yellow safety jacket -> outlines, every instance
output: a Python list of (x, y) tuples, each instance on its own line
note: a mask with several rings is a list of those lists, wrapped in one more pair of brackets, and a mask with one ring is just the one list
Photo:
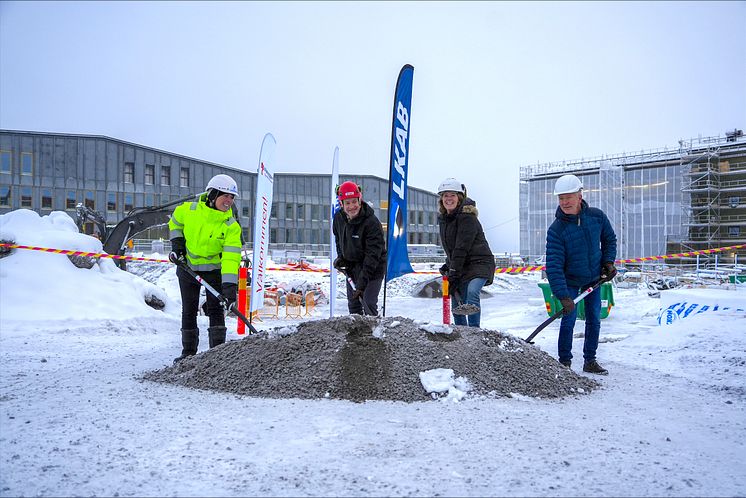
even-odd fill
[(241, 227), (233, 216), (231, 210), (225, 212), (206, 206), (206, 194), (202, 194), (197, 202), (186, 202), (176, 207), (169, 221), (169, 238), (184, 237), (186, 241), (187, 260), (190, 267), (196, 271), (208, 271), (221, 269), (223, 283), (238, 283), (238, 270), (241, 259)]

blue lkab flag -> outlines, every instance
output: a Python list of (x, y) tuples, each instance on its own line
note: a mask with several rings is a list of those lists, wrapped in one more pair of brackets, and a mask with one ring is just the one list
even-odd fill
[(400, 71), (396, 87), (394, 103), (391, 146), (391, 156), (389, 182), (387, 236), (387, 263), (386, 282), (404, 274), (413, 272), (407, 253), (407, 181), (409, 142), (411, 119), (411, 104), (413, 75), (414, 69), (412, 65), (406, 64)]

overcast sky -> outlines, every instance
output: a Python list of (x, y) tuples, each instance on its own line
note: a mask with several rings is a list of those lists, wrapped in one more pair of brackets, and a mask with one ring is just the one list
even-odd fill
[(398, 71), (406, 63), (414, 65), (409, 176), (409, 185), (433, 191), (444, 177), (454, 176), (464, 183), (480, 208), (480, 218), (494, 251), (518, 251), (518, 169), (525, 165), (676, 145), (679, 139), (724, 134), (727, 130), (746, 127), (746, 2), (299, 2), (0, 2), (0, 128), (104, 135), (255, 172), (262, 138), (269, 131), (277, 138), (274, 172), (330, 172), (334, 146), (340, 146), (340, 173), (388, 176), (393, 96)]

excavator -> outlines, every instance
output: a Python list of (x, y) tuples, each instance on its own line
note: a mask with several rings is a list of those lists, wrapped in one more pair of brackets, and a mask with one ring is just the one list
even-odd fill
[[(162, 205), (134, 208), (120, 221), (115, 226), (107, 225), (105, 219), (102, 214), (80, 203), (76, 207), (76, 224), (81, 232), (84, 232), (84, 224), (90, 222), (94, 224), (94, 233), (97, 233), (103, 244), (103, 250), (110, 255), (124, 255), (127, 242), (140, 233), (150, 228), (168, 224), (171, 214), (176, 206), (184, 202), (196, 200), (200, 194), (197, 194), (175, 200)], [(126, 269), (125, 260), (116, 259), (116, 263), (122, 270)], [(239, 221), (237, 206), (232, 206), (234, 218)], [(242, 246), (244, 244), (242, 232)]]

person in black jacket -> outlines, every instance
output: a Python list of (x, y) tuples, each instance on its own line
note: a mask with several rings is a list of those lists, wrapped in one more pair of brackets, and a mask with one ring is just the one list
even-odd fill
[(352, 278), (355, 285), (355, 290), (347, 283), (348, 310), (352, 314), (370, 313), (374, 315), (378, 315), (378, 295), (382, 285), (386, 267), (386, 252), (382, 226), (371, 207), (363, 201), (360, 187), (350, 180), (338, 186), (337, 193), (342, 209), (335, 214), (333, 221), (333, 231), (338, 256), (333, 263), (335, 268)]
[[(472, 305), (480, 310), (480, 293), (483, 286), (492, 284), (496, 267), (494, 256), (486, 240), (483, 229), (477, 217), (478, 213), (475, 202), (466, 196), (466, 187), (454, 178), (447, 178), (439, 185), (438, 192), (439, 225), (441, 242), (446, 253), (446, 262), (440, 269), (441, 274), (448, 276), (452, 299), (452, 308), (455, 312), (459, 305)], [(454, 313), (454, 324), (459, 325), (480, 326), (481, 311), (477, 311), (467, 317), (461, 314)]]

